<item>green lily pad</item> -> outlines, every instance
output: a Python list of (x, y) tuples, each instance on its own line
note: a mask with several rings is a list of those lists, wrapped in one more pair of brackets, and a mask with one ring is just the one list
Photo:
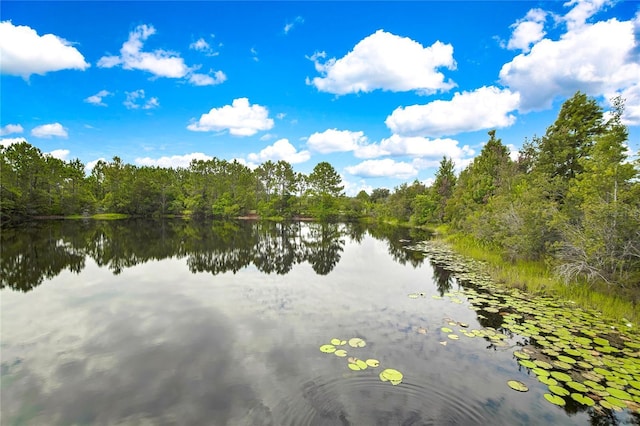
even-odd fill
[(320, 351), (324, 353), (332, 353), (336, 351), (336, 347), (333, 345), (329, 344), (325, 344), (320, 347)]
[(517, 391), (522, 392), (527, 392), (529, 389), (525, 384), (519, 381), (515, 380), (509, 380), (507, 383), (509, 387)]
[(449, 339), (454, 340), (459, 340), (459, 336), (454, 334), (449, 334), (448, 337)]
[(598, 391), (602, 391), (606, 388), (605, 387), (594, 381), (590, 380), (586, 380), (582, 383), (590, 388)]
[(537, 367), (530, 370), (537, 376), (549, 376), (550, 372), (542, 368), (538, 367)]
[(513, 354), (516, 358), (528, 360), (530, 357), (527, 353), (520, 351), (515, 351)]
[(334, 339), (331, 339), (330, 343), (335, 346), (341, 346), (346, 344), (347, 343), (346, 340), (342, 340), (337, 338), (332, 338)]
[(380, 379), (384, 382), (388, 381), (393, 385), (395, 385), (400, 384), (403, 378), (403, 374), (399, 371), (394, 369), (384, 369), (379, 375)]
[(545, 361), (541, 360), (536, 360), (532, 361), (539, 367), (548, 370), (552, 369), (552, 365), (549, 363)]
[(415, 293), (412, 293), (408, 294), (408, 297), (412, 299), (417, 299), (419, 296), (419, 294)]
[(604, 390), (606, 391), (612, 396), (618, 399), (623, 400), (627, 400), (631, 401), (633, 399), (631, 395), (627, 392), (626, 391), (611, 387), (608, 387)]
[(564, 370), (569, 370), (573, 367), (570, 366), (572, 365), (563, 361), (555, 360), (551, 362), (554, 367)]
[(368, 359), (365, 361), (368, 366), (374, 368), (379, 366), (379, 361), (375, 359)]
[(550, 385), (552, 386), (548, 386), (549, 390), (553, 393), (560, 396), (567, 396), (571, 393), (569, 391), (562, 387), (555, 385)]
[(543, 395), (546, 400), (551, 403), (562, 407), (566, 405), (566, 403), (564, 399), (559, 396), (547, 393)]
[(558, 360), (568, 364), (572, 364), (576, 363), (576, 360), (570, 357), (562, 355), (559, 355), (557, 358)]
[(339, 357), (346, 357), (347, 355), (347, 351), (343, 349), (339, 349), (335, 351), (334, 354), (335, 355)]
[(594, 406), (595, 405), (595, 401), (591, 398), (587, 396), (583, 395), (579, 393), (572, 393), (571, 396), (572, 399), (580, 404), (590, 407)]
[(569, 388), (570, 387), (578, 392), (582, 393), (586, 393), (588, 390), (587, 386), (586, 386), (582, 383), (570, 381), (572, 382), (566, 382), (566, 384)]
[(567, 382), (571, 381), (571, 376), (565, 373), (557, 371), (553, 371), (549, 374), (551, 374), (551, 376), (558, 380), (563, 382)]
[(609, 346), (609, 341), (603, 338), (598, 337), (594, 337), (596, 338), (593, 338), (593, 342), (601, 346)]
[(551, 377), (547, 376), (538, 376), (538, 380), (542, 383), (548, 385), (557, 385), (558, 383), (559, 382), (555, 379)]
[(611, 404), (616, 407), (622, 408), (626, 408), (627, 406), (627, 404), (623, 401), (615, 397), (611, 396), (607, 396), (606, 395), (605, 400)]
[(444, 333), (451, 333), (454, 331), (450, 328), (446, 327), (442, 327), (441, 330)]
[(348, 342), (350, 346), (355, 348), (358, 347), (362, 347), (366, 346), (366, 342), (363, 339), (355, 337), (356, 338), (350, 338)]
[(519, 360), (518, 363), (523, 366), (527, 368), (531, 368), (532, 369), (537, 367), (535, 363), (533, 361), (527, 360)]

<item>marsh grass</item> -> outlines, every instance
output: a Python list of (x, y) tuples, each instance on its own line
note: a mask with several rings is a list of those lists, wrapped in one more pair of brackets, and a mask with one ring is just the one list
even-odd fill
[(637, 305), (633, 300), (639, 296), (628, 290), (624, 291), (620, 288), (607, 286), (603, 283), (590, 284), (580, 281), (566, 282), (561, 278), (553, 273), (552, 267), (542, 261), (520, 261), (512, 262), (504, 260), (501, 248), (484, 244), (469, 236), (465, 235), (448, 233), (446, 227), (441, 227), (436, 230), (437, 237), (447, 242), (460, 254), (487, 263), (487, 271), (496, 282), (509, 287), (514, 287), (535, 295), (549, 295), (573, 302), (578, 307), (596, 310), (606, 317), (614, 320), (636, 324), (640, 321), (640, 313)]

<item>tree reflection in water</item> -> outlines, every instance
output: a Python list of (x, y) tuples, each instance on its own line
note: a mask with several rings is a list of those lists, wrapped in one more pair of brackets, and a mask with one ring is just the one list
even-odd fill
[(377, 239), (387, 241), (389, 252), (396, 261), (403, 264), (409, 263), (415, 267), (423, 263), (424, 255), (404, 248), (410, 239), (429, 238), (425, 233), (418, 234), (413, 230), (385, 225), (303, 222), (280, 223), (266, 222), (228, 221), (202, 222), (187, 220), (157, 220), (75, 221), (48, 221), (36, 222), (28, 226), (3, 230), (0, 236), (2, 255), (0, 259), (0, 287), (26, 292), (40, 285), (45, 278), (53, 278), (65, 270), (78, 273), (84, 269), (86, 258), (91, 258), (98, 265), (118, 274), (127, 268), (150, 261), (171, 258), (185, 258), (190, 272), (208, 272), (214, 275), (227, 272), (235, 272), (252, 265), (265, 274), (288, 274), (296, 264), (308, 263), (318, 275), (328, 275), (340, 261), (347, 240), (359, 243), (367, 232)]

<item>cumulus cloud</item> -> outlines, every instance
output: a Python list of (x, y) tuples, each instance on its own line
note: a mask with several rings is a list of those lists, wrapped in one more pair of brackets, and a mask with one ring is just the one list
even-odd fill
[(13, 144), (24, 142), (27, 142), (25, 138), (0, 138), (0, 146), (5, 147), (5, 148)]
[(364, 179), (360, 179), (355, 182), (350, 181), (349, 179), (342, 175), (340, 175), (342, 182), (344, 192), (347, 196), (352, 197), (356, 196), (359, 192), (363, 190), (369, 194), (373, 193), (373, 186), (369, 185)]
[(298, 152), (296, 148), (286, 139), (280, 139), (272, 145), (266, 147), (258, 153), (252, 153), (248, 155), (249, 161), (262, 163), (269, 160), (274, 161), (284, 160), (291, 164), (295, 164), (305, 162), (310, 159), (310, 153), (306, 150)]
[(156, 166), (164, 168), (188, 168), (192, 160), (199, 160), (206, 161), (214, 158), (199, 152), (187, 154), (181, 155), (165, 156), (155, 159), (149, 157), (137, 158), (133, 161), (138, 165), (155, 167)]
[(274, 125), (274, 120), (268, 117), (269, 113), (267, 108), (258, 104), (250, 105), (248, 98), (236, 98), (231, 104), (218, 108), (212, 108), (208, 113), (202, 114), (198, 121), (194, 121), (186, 127), (193, 131), (217, 131), (228, 130), (231, 135), (238, 136), (251, 136), (255, 134), (259, 131), (270, 130)]
[(609, 101), (616, 96), (619, 95), (625, 100), (625, 105), (624, 112), (622, 116), (622, 124), (629, 126), (640, 126), (640, 82), (613, 93), (608, 93), (606, 96)]
[(213, 75), (210, 74), (192, 73), (189, 77), (188, 81), (192, 84), (196, 86), (202, 86), (217, 85), (222, 83), (226, 81), (227, 77), (222, 71), (218, 71), (210, 70)]
[(313, 151), (325, 154), (335, 152), (344, 152), (353, 151), (366, 144), (368, 140), (362, 131), (339, 130), (335, 129), (328, 129), (323, 132), (316, 132), (309, 136), (307, 140), (307, 146)]
[(68, 134), (67, 130), (59, 123), (52, 123), (50, 124), (41, 125), (36, 127), (31, 130), (31, 135), (35, 137), (41, 138), (45, 138), (58, 137), (67, 138)]
[(69, 42), (53, 34), (46, 34), (41, 36), (33, 29), (27, 26), (14, 26), (11, 21), (2, 21), (0, 25), (0, 56), (2, 60), (1, 73), (20, 76), (27, 80), (33, 74), (43, 75), (49, 72), (70, 69), (85, 70), (91, 66), (86, 62), (82, 54)]
[(66, 149), (58, 149), (52, 151), (46, 154), (48, 155), (54, 158), (56, 158), (65, 161), (68, 159), (68, 155), (70, 154), (70, 151)]
[(470, 92), (457, 92), (450, 101), (437, 100), (424, 105), (415, 105), (397, 108), (386, 120), (386, 124), (394, 133), (407, 136), (430, 136), (435, 137), (479, 130), (483, 129), (509, 126), (515, 122), (515, 116), (509, 113), (519, 108), (520, 95), (507, 89), (492, 87), (482, 87)]
[(102, 101), (104, 97), (113, 95), (112, 93), (106, 90), (101, 90), (101, 91), (97, 93), (94, 95), (88, 97), (83, 101), (97, 106), (106, 106), (108, 105)]
[(96, 165), (97, 163), (101, 161), (106, 163), (108, 161), (104, 158), (102, 157), (95, 160), (91, 161), (90, 161), (85, 164), (85, 168), (84, 169), (86, 175), (90, 174)]
[(304, 23), (304, 21), (303, 17), (299, 16), (298, 16), (291, 22), (286, 24), (283, 30), (284, 34), (288, 34), (294, 27), (300, 24)]
[(428, 48), (409, 38), (397, 36), (379, 29), (377, 32), (361, 40), (347, 55), (339, 59), (332, 58), (321, 64), (320, 60), (326, 57), (326, 52), (319, 52), (308, 58), (315, 63), (315, 68), (322, 76), (307, 80), (307, 84), (311, 84), (321, 91), (340, 95), (349, 93), (368, 92), (378, 89), (397, 92), (414, 90), (420, 93), (429, 94), (450, 89), (456, 85), (437, 70), (442, 67), (453, 70), (456, 66), (453, 56), (453, 46), (437, 41)]
[(157, 97), (152, 97), (146, 100), (145, 99), (146, 95), (143, 89), (141, 89), (131, 92), (125, 92), (126, 96), (126, 99), (123, 103), (127, 109), (143, 109), (147, 110), (156, 108), (160, 106), (159, 101)]
[(531, 45), (539, 41), (545, 36), (544, 25), (546, 18), (546, 12), (540, 9), (531, 9), (527, 14), (524, 19), (518, 21), (512, 25), (513, 31), (512, 35), (507, 44), (507, 49), (518, 49), (528, 53)]
[(374, 177), (388, 177), (402, 179), (407, 179), (417, 175), (418, 171), (412, 164), (404, 162), (397, 162), (391, 159), (384, 159), (380, 160), (367, 160), (354, 166), (349, 166), (344, 169), (350, 174), (361, 177), (369, 178)]
[(19, 124), (8, 124), (0, 128), (0, 136), (3, 136), (15, 133), (21, 133), (24, 131), (23, 127)]
[(619, 21), (615, 18), (590, 24), (585, 21), (598, 11), (606, 2), (598, 0), (592, 1), (573, 1), (565, 4), (575, 6), (563, 19), (567, 22), (568, 31), (555, 40), (545, 38), (534, 44), (528, 53), (519, 54), (500, 69), (500, 82), (514, 91), (518, 91), (521, 96), (519, 111), (524, 112), (549, 108), (556, 97), (568, 97), (579, 90), (596, 97), (604, 94), (627, 89), (637, 83), (640, 72), (640, 57), (634, 54), (637, 44), (634, 27), (639, 23), (632, 21)]
[(587, 20), (600, 11), (603, 7), (612, 3), (610, 0), (570, 0), (564, 4), (565, 7), (574, 6), (564, 17), (563, 19), (566, 23), (568, 30), (570, 31), (578, 29), (584, 26)]
[[(138, 70), (148, 72), (157, 77), (176, 78), (185, 78), (194, 85), (209, 85), (222, 83), (226, 78), (222, 72), (215, 72), (208, 80), (205, 74), (193, 74), (200, 66), (188, 67), (179, 53), (158, 49), (148, 52), (141, 49), (148, 38), (156, 33), (156, 29), (151, 25), (138, 25), (129, 35), (128, 41), (124, 42), (120, 50), (120, 55), (103, 56), (98, 62), (98, 67), (109, 68), (119, 66), (128, 70)], [(195, 42), (196, 47), (205, 48), (202, 43)]]
[(441, 139), (431, 139), (423, 137), (406, 137), (395, 134), (390, 137), (382, 140), (380, 143), (380, 150), (386, 155), (399, 156), (428, 157), (437, 159), (438, 163), (443, 156), (457, 158), (474, 155), (474, 151), (470, 147), (466, 145), (461, 148), (456, 140), (447, 138)]
[[(201, 38), (196, 41), (190, 44), (189, 48), (205, 54), (207, 56), (217, 56), (220, 54), (203, 38)], [(218, 46), (219, 47), (223, 46), (221, 42)]]

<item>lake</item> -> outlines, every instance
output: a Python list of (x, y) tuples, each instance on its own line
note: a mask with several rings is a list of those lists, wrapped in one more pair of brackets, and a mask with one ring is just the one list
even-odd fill
[[(620, 411), (589, 408), (569, 401), (564, 408), (551, 404), (542, 396), (550, 391), (529, 368), (524, 367), (513, 353), (533, 344), (528, 337), (503, 329), (502, 316), (481, 315), (470, 301), (483, 290), (471, 287), (423, 252), (407, 247), (430, 237), (423, 231), (379, 225), (302, 223), (158, 221), (126, 220), (118, 221), (41, 221), (22, 228), (1, 230), (1, 419), (3, 425), (403, 425), (503, 425), (640, 424), (640, 414), (628, 408)], [(381, 372), (394, 370), (403, 374), (397, 384), (381, 380)], [(529, 391), (520, 393), (506, 385), (511, 379), (524, 383)], [(631, 383), (639, 378), (627, 371)]]

